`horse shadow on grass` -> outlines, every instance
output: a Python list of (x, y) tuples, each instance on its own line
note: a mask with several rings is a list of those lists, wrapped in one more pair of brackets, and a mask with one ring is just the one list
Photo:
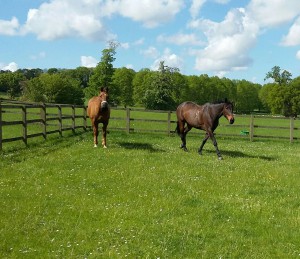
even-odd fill
[[(256, 158), (261, 159), (267, 161), (272, 161), (276, 160), (276, 157), (272, 156), (260, 155), (252, 155), (244, 153), (239, 151), (225, 150), (221, 150), (221, 153), (222, 155), (234, 158)], [(203, 152), (216, 153), (215, 150), (205, 150), (207, 151), (203, 151)]]
[(123, 148), (133, 150), (142, 150), (149, 151), (151, 153), (161, 152), (165, 152), (165, 150), (158, 148), (154, 147), (152, 144), (146, 143), (142, 143), (136, 142), (138, 143), (124, 142), (118, 142), (118, 145), (122, 147)]

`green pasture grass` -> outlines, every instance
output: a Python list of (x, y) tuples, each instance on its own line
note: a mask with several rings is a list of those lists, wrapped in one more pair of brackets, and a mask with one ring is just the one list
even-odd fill
[(63, 138), (51, 138), (39, 143), (31, 143), (26, 147), (17, 145), (9, 150), (0, 152), (0, 258), (218, 258), (292, 258), (300, 256), (299, 230), (300, 222), (300, 194), (299, 143), (266, 140), (250, 142), (244, 139), (222, 137), (217, 138), (224, 160), (218, 161), (212, 142), (208, 141), (201, 157), (197, 153), (202, 137), (188, 134), (187, 141), (189, 152), (184, 152), (179, 148), (180, 140), (177, 135), (167, 136), (163, 134), (144, 134), (138, 133), (128, 134), (118, 131), (111, 131), (108, 137), (108, 149), (93, 148), (92, 131), (73, 135), (66, 132)]

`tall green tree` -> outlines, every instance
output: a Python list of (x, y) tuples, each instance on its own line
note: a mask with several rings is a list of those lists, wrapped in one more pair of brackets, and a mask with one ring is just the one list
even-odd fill
[(152, 74), (155, 73), (149, 70), (151, 69), (146, 68), (144, 69), (139, 70), (141, 71), (136, 72), (132, 82), (133, 88), (133, 97), (135, 105), (143, 105), (143, 101), (144, 95), (146, 91), (151, 83)]
[(266, 75), (265, 80), (269, 79), (273, 79), (275, 83), (279, 84), (280, 85), (287, 85), (292, 79), (292, 74), (286, 70), (280, 70), (282, 69), (278, 66), (274, 66)]
[(259, 94), (260, 86), (259, 84), (255, 84), (246, 80), (238, 80), (236, 81), (237, 89), (237, 93), (236, 110), (239, 112), (248, 113), (260, 108), (261, 106), (259, 99)]
[(277, 113), (281, 114), (285, 116), (294, 116), (294, 112), (292, 112), (296, 109), (292, 106), (294, 105), (292, 101), (293, 97), (293, 91), (297, 89), (291, 85), (292, 79), (292, 74), (285, 70), (281, 70), (280, 66), (274, 66), (271, 71), (266, 74), (266, 79), (270, 78), (274, 80), (272, 87), (268, 87), (269, 93), (264, 95), (268, 96), (267, 101), (268, 105), (270, 108), (272, 113)]
[(176, 103), (173, 98), (174, 92), (174, 82), (172, 79), (172, 73), (178, 72), (178, 69), (165, 66), (163, 61), (159, 65), (159, 70), (153, 74), (151, 84), (146, 91), (143, 99), (145, 107), (149, 109), (160, 109), (162, 110), (175, 109)]
[(112, 78), (114, 71), (113, 63), (115, 60), (116, 49), (118, 45), (118, 43), (111, 41), (109, 44), (108, 48), (102, 50), (102, 55), (101, 60), (97, 65), (93, 73), (90, 78), (89, 85), (86, 89), (85, 92), (87, 98), (98, 95), (101, 87), (111, 87), (112, 85)]
[(118, 103), (116, 104), (121, 104), (125, 106), (130, 106), (134, 105), (133, 96), (133, 86), (132, 82), (135, 75), (135, 71), (133, 69), (129, 69), (125, 67), (117, 69), (116, 69), (112, 78), (113, 82), (113, 94), (115, 94), (115, 98), (113, 99)]

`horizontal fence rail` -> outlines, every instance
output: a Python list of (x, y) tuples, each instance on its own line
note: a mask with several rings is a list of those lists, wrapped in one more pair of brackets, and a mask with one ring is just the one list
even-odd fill
[[(87, 115), (87, 107), (82, 105), (76, 105), (36, 103), (19, 102), (0, 99), (0, 151), (5, 142), (22, 141), (27, 145), (28, 139), (36, 137), (42, 137), (46, 139), (47, 135), (57, 133), (62, 136), (63, 131), (81, 129), (86, 130), (92, 128)], [(236, 115), (235, 124), (229, 125), (224, 118), (220, 120), (220, 124), (215, 133), (219, 136), (229, 136), (247, 138), (252, 141), (256, 138), (287, 139), (291, 142), (300, 139), (300, 120), (295, 118), (255, 115)], [(176, 115), (174, 111), (149, 110), (133, 108), (117, 108), (113, 107), (109, 124), (109, 130), (115, 130), (124, 131), (128, 133), (137, 132), (163, 133), (169, 135), (175, 133), (176, 123)], [(10, 132), (9, 127), (19, 127), (19, 135), (10, 136)], [(192, 130), (190, 134), (199, 134), (199, 130)]]

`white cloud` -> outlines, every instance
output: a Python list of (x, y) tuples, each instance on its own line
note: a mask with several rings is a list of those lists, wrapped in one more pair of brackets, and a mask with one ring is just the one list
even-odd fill
[(204, 4), (207, 1), (205, 0), (192, 0), (192, 4), (190, 8), (190, 12), (193, 19), (195, 19), (198, 15), (201, 8)]
[(259, 24), (260, 27), (272, 27), (280, 25), (289, 22), (293, 19), (300, 14), (300, 0), (267, 0), (269, 1), (263, 0), (252, 0), (249, 4), (246, 9), (250, 17)]
[(223, 4), (223, 5), (228, 3), (232, 0), (215, 0), (216, 3)]
[(296, 58), (300, 60), (300, 49), (298, 52), (297, 50), (296, 57)]
[(90, 1), (54, 0), (48, 3), (44, 3), (37, 9), (30, 9), (27, 16), (27, 20), (22, 29), (23, 34), (32, 33), (37, 35), (38, 39), (47, 40), (54, 40), (59, 38), (72, 37), (81, 37), (94, 40), (107, 40), (107, 38), (114, 38), (114, 36), (109, 34), (106, 30), (100, 19), (101, 6), (99, 5), (100, 1)]
[(98, 63), (97, 59), (93, 58), (95, 57), (89, 56), (81, 56), (81, 66), (90, 68), (92, 67), (96, 67)]
[(108, 31), (103, 21), (105, 17), (109, 17), (113, 15), (119, 15), (141, 23), (145, 26), (150, 28), (158, 26), (171, 20), (181, 11), (184, 6), (184, 0), (151, 0), (153, 1), (145, 0), (136, 1), (128, 0), (84, 0), (80, 1), (68, 0), (53, 0), (42, 3), (37, 9), (29, 9), (26, 22), (21, 27), (15, 17), (10, 21), (0, 20), (0, 34), (11, 35), (19, 34), (24, 35), (31, 33), (36, 35), (39, 40), (54, 40), (62, 38), (75, 37), (79, 37), (94, 40), (107, 41), (116, 39), (116, 35), (114, 35)]
[(106, 12), (109, 14), (117, 13), (123, 16), (131, 19), (135, 21), (143, 23), (144, 27), (152, 28), (158, 26), (171, 20), (184, 7), (184, 0), (163, 0), (165, 1), (157, 0), (141, 0), (137, 1), (129, 0), (111, 0), (107, 1), (106, 8)]
[(4, 20), (0, 20), (0, 35), (5, 35), (12, 36), (17, 34), (17, 31), (19, 27), (19, 23), (17, 18), (15, 17), (11, 17), (13, 18), (9, 21)]
[(154, 59), (158, 57), (160, 53), (159, 52), (155, 47), (149, 47), (149, 48), (143, 51), (140, 52), (145, 56), (149, 58), (153, 58)]
[(155, 60), (151, 67), (152, 70), (157, 70), (159, 67), (161, 61), (164, 61), (164, 65), (171, 67), (175, 67), (180, 69), (181, 71), (183, 67), (183, 59), (176, 55), (176, 54), (173, 53), (172, 54), (170, 49), (166, 48), (164, 51), (163, 55)]
[(14, 62), (12, 62), (6, 65), (4, 64), (0, 64), (0, 70), (9, 71), (16, 72), (14, 71), (18, 70), (18, 65)]
[(125, 67), (129, 69), (133, 69), (133, 65), (131, 64), (127, 64)]
[(196, 52), (196, 60), (195, 69), (202, 71), (210, 71), (221, 72), (235, 70), (244, 69), (250, 65), (252, 61), (248, 55), (251, 48), (255, 45), (257, 36), (259, 31), (257, 24), (249, 19), (244, 9), (241, 8), (237, 9), (233, 9), (228, 12), (224, 20), (219, 23), (208, 20), (198, 20), (194, 21), (189, 25), (193, 28), (198, 28), (206, 35), (208, 43), (205, 48)]
[(36, 60), (45, 58), (46, 57), (46, 53), (44, 52), (40, 52), (36, 55), (32, 55), (29, 57), (33, 60)]
[(129, 49), (130, 48), (130, 44), (127, 42), (125, 43), (120, 43), (120, 47), (124, 49)]
[(139, 39), (134, 42), (133, 41), (133, 45), (138, 46), (139, 45), (143, 45), (145, 40), (144, 38), (141, 38)]
[(293, 46), (300, 45), (300, 17), (299, 17), (292, 26), (291, 26), (287, 35), (283, 37), (282, 42), (283, 45), (288, 46)]
[(177, 33), (179, 34), (176, 34), (171, 36), (159, 35), (157, 38), (158, 41), (161, 42), (171, 43), (177, 45), (194, 45), (203, 46), (204, 44), (204, 42), (198, 39), (196, 34), (193, 33), (189, 34)]

